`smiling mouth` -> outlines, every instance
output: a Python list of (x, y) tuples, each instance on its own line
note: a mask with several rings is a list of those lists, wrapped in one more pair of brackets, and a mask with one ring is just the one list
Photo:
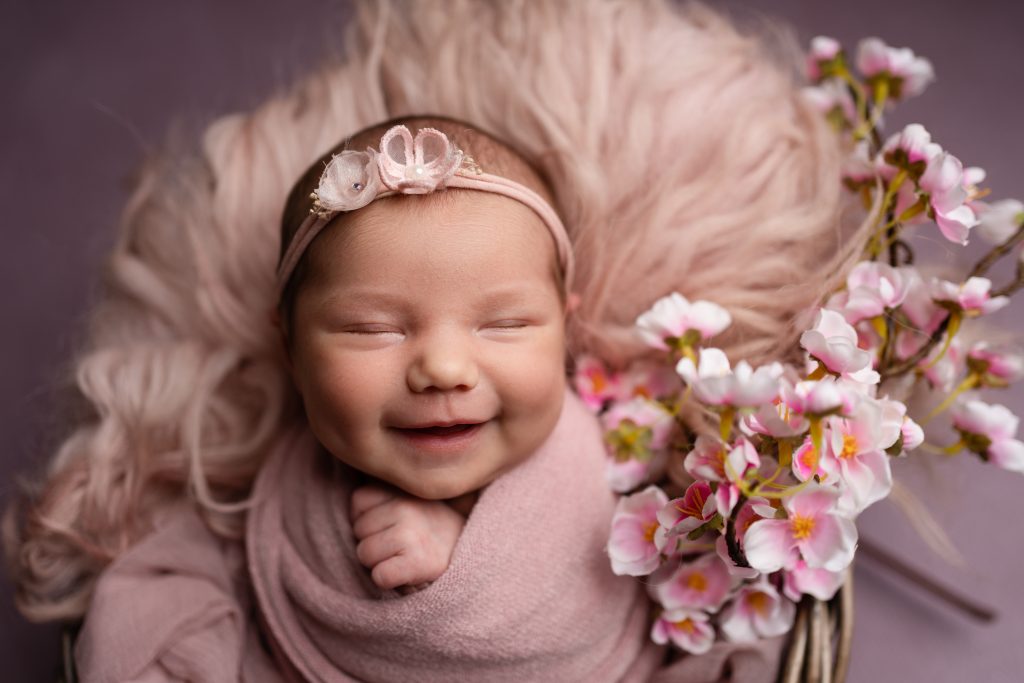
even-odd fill
[(480, 426), (480, 423), (464, 423), (447, 426), (434, 426), (418, 428), (402, 428), (401, 431), (417, 434), (444, 436), (456, 435), (473, 429)]
[(454, 456), (476, 446), (480, 443), (481, 434), (488, 421), (477, 423), (460, 423), (442, 426), (438, 425), (419, 427), (393, 428), (394, 432), (402, 438), (404, 442), (421, 452), (431, 454), (435, 456)]

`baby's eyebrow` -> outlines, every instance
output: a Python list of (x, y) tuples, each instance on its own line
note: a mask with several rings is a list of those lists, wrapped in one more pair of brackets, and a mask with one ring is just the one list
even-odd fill
[(544, 288), (531, 282), (523, 282), (483, 291), (478, 299), (482, 306), (487, 307), (528, 303), (544, 296), (545, 292)]
[(379, 290), (356, 289), (345, 293), (333, 293), (327, 296), (320, 301), (317, 308), (321, 310), (340, 305), (367, 305), (387, 307), (399, 307), (407, 302), (406, 297), (400, 294)]

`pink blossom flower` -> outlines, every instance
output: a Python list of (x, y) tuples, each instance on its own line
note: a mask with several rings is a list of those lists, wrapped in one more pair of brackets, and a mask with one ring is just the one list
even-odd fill
[(901, 429), (901, 433), (903, 441), (903, 449), (906, 453), (919, 447), (924, 442), (925, 436), (923, 429), (919, 424), (909, 417), (905, 417)]
[(842, 175), (844, 185), (853, 192), (864, 186), (873, 186), (878, 173), (876, 165), (871, 156), (867, 139), (856, 143), (851, 152), (843, 162)]
[(898, 269), (907, 285), (907, 292), (900, 309), (905, 314), (916, 328), (926, 336), (930, 335), (936, 330), (947, 315), (946, 311), (934, 303), (931, 294), (931, 288), (922, 278), (915, 268), (909, 267), (902, 267)]
[(783, 399), (787, 407), (794, 413), (811, 417), (821, 417), (832, 413), (849, 414), (858, 400), (858, 396), (847, 384), (841, 383), (830, 377), (825, 377), (820, 380), (799, 382), (791, 388), (784, 387)]
[(851, 128), (857, 119), (856, 106), (847, 86), (841, 81), (837, 79), (827, 79), (816, 85), (803, 88), (801, 92), (803, 97), (820, 113), (836, 124), (838, 128)]
[(791, 409), (782, 396), (793, 393), (793, 384), (784, 376), (780, 381), (780, 397), (771, 403), (764, 404), (754, 412), (744, 417), (743, 424), (748, 433), (770, 436), (777, 439), (794, 437), (807, 431), (809, 423), (804, 415)]
[(671, 368), (662, 363), (641, 362), (632, 363), (624, 372), (616, 376), (617, 393), (616, 400), (624, 401), (639, 397), (653, 400), (677, 394), (681, 388), (680, 378)]
[(675, 609), (662, 612), (658, 617), (652, 627), (651, 638), (656, 644), (663, 645), (671, 641), (682, 650), (697, 655), (703, 654), (709, 651), (714, 641), (714, 629), (709, 622), (709, 615), (699, 610), (683, 609)]
[(905, 404), (899, 401), (888, 399), (879, 399), (878, 404), (882, 410), (882, 421), (880, 435), (880, 442), (890, 444), (885, 451), (891, 455), (900, 455), (919, 447), (924, 440), (924, 434), (922, 428), (906, 414), (908, 409)]
[(723, 612), (721, 625), (723, 633), (728, 640), (735, 642), (752, 642), (762, 638), (769, 638), (787, 633), (792, 627), (796, 610), (795, 604), (781, 595), (765, 576), (759, 580), (741, 589), (729, 607)]
[(878, 373), (872, 367), (872, 354), (857, 347), (857, 332), (838, 312), (820, 308), (813, 329), (804, 332), (800, 339), (801, 346), (831, 372), (843, 377), (867, 384), (877, 384), (880, 378)]
[(967, 364), (969, 369), (984, 378), (986, 386), (1003, 386), (1016, 381), (1024, 375), (1024, 357), (1010, 349), (994, 347), (987, 342), (982, 341), (974, 344), (967, 352)]
[(811, 595), (819, 600), (826, 601), (831, 600), (842, 585), (845, 579), (845, 571), (834, 572), (823, 568), (809, 568), (804, 560), (798, 560), (794, 567), (785, 571), (784, 576), (783, 592), (789, 598), (795, 602), (799, 601), (804, 593)]
[(943, 150), (938, 144), (932, 142), (930, 133), (921, 125), (915, 123), (908, 125), (899, 133), (893, 135), (885, 143), (879, 153), (878, 170), (883, 177), (888, 179), (894, 177), (898, 169), (906, 169), (913, 178), (919, 178), (925, 171), (929, 160)]
[(577, 392), (587, 407), (596, 412), (604, 406), (605, 402), (611, 400), (619, 395), (619, 378), (609, 371), (600, 360), (593, 356), (583, 355), (576, 360), (576, 368), (573, 380)]
[(666, 459), (664, 452), (656, 452), (651, 460), (640, 460), (635, 458), (621, 459), (614, 457), (609, 457), (606, 462), (605, 479), (611, 489), (618, 493), (627, 493), (641, 485), (657, 478), (664, 469)]
[(617, 575), (641, 576), (649, 574), (657, 568), (661, 561), (660, 551), (655, 544), (655, 534), (659, 527), (657, 513), (668, 501), (667, 495), (657, 486), (650, 486), (641, 492), (620, 498), (614, 511), (607, 549), (611, 562), (613, 572)]
[(963, 184), (963, 165), (955, 156), (943, 151), (929, 159), (926, 170), (919, 180), (919, 188), (928, 196), (929, 215), (933, 216), (944, 237), (950, 241), (963, 245), (967, 244), (970, 229), (979, 222), (971, 208), (965, 204), (967, 193)]
[(697, 609), (715, 612), (719, 609), (731, 590), (733, 581), (726, 566), (716, 554), (708, 553), (691, 562), (682, 563), (665, 582), (653, 586), (653, 590), (659, 603), (668, 610), (680, 608)]
[(700, 351), (699, 360), (696, 366), (690, 358), (682, 358), (676, 366), (676, 371), (693, 390), (695, 396), (701, 401), (709, 405), (748, 408), (772, 401), (778, 396), (779, 388), (778, 380), (783, 372), (782, 366), (777, 362), (754, 369), (743, 360), (733, 370), (724, 352), (715, 348), (705, 348)]
[(834, 470), (843, 484), (838, 505), (839, 510), (855, 515), (888, 495), (892, 487), (892, 475), (888, 456), (885, 450), (899, 438), (899, 430), (884, 430), (883, 411), (877, 401), (865, 400), (858, 404), (853, 414), (847, 418), (830, 418), (827, 432), (828, 456), (835, 464)]
[(995, 244), (1002, 244), (1011, 238), (1024, 224), (1024, 203), (1015, 199), (1005, 199), (991, 204), (977, 203), (981, 208), (977, 230), (986, 241)]
[(1010, 301), (1009, 297), (1004, 296), (990, 297), (991, 280), (981, 277), (972, 277), (960, 285), (935, 278), (931, 281), (931, 296), (936, 302), (953, 306), (969, 317), (992, 313), (1006, 306)]
[(852, 560), (857, 538), (857, 530), (853, 522), (836, 510), (840, 493), (833, 488), (813, 485), (785, 499), (783, 504), (788, 515), (788, 519), (767, 519), (755, 522), (747, 531), (743, 544), (745, 555), (752, 567), (764, 573), (770, 573), (783, 568), (793, 568), (801, 556), (811, 568), (822, 567), (831, 571), (840, 571), (846, 568)]
[(1001, 468), (1024, 473), (1024, 444), (1015, 438), (1020, 419), (1004, 406), (996, 404), (991, 405), (978, 400), (969, 400), (956, 407), (952, 414), (953, 426), (961, 433), (961, 437), (966, 446), (972, 451)]
[(759, 469), (760, 465), (760, 458), (755, 447), (746, 438), (739, 438), (726, 456), (723, 465), (727, 480), (720, 483), (715, 493), (715, 500), (718, 512), (723, 518), (729, 516), (734, 505), (738, 502), (740, 490), (737, 484), (745, 480), (747, 471)]
[[(960, 338), (954, 338), (940, 359), (939, 355), (942, 350), (940, 346), (936, 346), (923, 360), (918, 363), (917, 369), (922, 372), (931, 387), (946, 392), (952, 391), (960, 382), (966, 374), (965, 353)], [(919, 349), (921, 344), (925, 342), (926, 337), (912, 335), (908, 333), (901, 336), (897, 342), (897, 355), (901, 358), (907, 358)]]
[(809, 435), (793, 454), (792, 471), (798, 480), (805, 481), (817, 476), (821, 482), (829, 481), (836, 474), (836, 464), (834, 459), (822, 458), (822, 448), (827, 454), (827, 446), (824, 442), (816, 445)]
[(816, 36), (811, 40), (809, 52), (807, 56), (807, 76), (812, 81), (817, 81), (823, 77), (822, 65), (833, 61), (840, 56), (842, 49), (840, 43), (833, 38), (825, 36)]
[(663, 449), (667, 446), (675, 423), (671, 414), (659, 403), (638, 397), (624, 403), (615, 403), (600, 417), (607, 432), (606, 439), (612, 445), (615, 452), (620, 455), (646, 457), (651, 451)]
[(902, 304), (907, 294), (909, 283), (905, 282), (900, 271), (884, 263), (864, 261), (857, 264), (847, 278), (847, 295), (842, 312), (847, 322), (852, 325), (862, 320), (882, 315), (886, 310), (893, 309)]
[(697, 439), (694, 448), (685, 458), (684, 465), (687, 472), (696, 479), (721, 482), (714, 495), (719, 514), (727, 516), (738, 498), (739, 491), (737, 487), (726, 483), (731, 479), (735, 481), (741, 480), (748, 469), (760, 466), (760, 459), (755, 448), (748, 440), (740, 438), (730, 450), (716, 439), (701, 435)]
[(698, 480), (691, 484), (682, 497), (671, 500), (658, 511), (657, 518), (661, 526), (668, 530), (669, 534), (684, 534), (697, 528), (712, 518), (715, 513), (715, 502), (710, 485), (706, 481)]
[(605, 430), (605, 440), (609, 453), (606, 477), (611, 488), (618, 492), (627, 492), (642, 483), (657, 476), (665, 468), (666, 450), (675, 425), (674, 419), (659, 403), (641, 398), (636, 398), (625, 403), (615, 403), (601, 417)]
[(696, 479), (704, 479), (710, 481), (721, 481), (727, 479), (725, 471), (726, 446), (720, 440), (700, 434), (696, 439), (693, 449), (685, 456), (684, 467), (689, 474)]
[(892, 48), (878, 38), (873, 37), (862, 40), (858, 46), (856, 61), (857, 69), (872, 83), (884, 78), (889, 81), (889, 94), (895, 100), (919, 95), (935, 78), (933, 67), (928, 59), (916, 56), (910, 48)]
[(692, 346), (718, 334), (731, 324), (731, 317), (725, 309), (713, 303), (706, 301), (691, 302), (677, 291), (656, 301), (652, 308), (639, 316), (636, 321), (639, 333), (645, 342), (655, 349), (668, 350), (682, 342)]

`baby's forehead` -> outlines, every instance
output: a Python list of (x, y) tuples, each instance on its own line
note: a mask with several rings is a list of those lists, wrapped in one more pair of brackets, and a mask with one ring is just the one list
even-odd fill
[(490, 277), (547, 278), (558, 271), (558, 259), (554, 241), (544, 223), (532, 209), (517, 201), (497, 194), (463, 189), (452, 189), (425, 195), (399, 195), (380, 199), (361, 209), (341, 216), (324, 231), (313, 251), (314, 270), (332, 280), (358, 280), (413, 270), (445, 276), (453, 270)]
[(336, 250), (344, 250), (350, 258), (371, 257), (383, 250), (392, 250), (396, 242), (417, 244), (428, 248), (423, 255), (442, 249), (458, 249), (466, 245), (482, 242), (509, 256), (513, 253), (527, 253), (536, 259), (557, 259), (557, 252), (549, 230), (537, 213), (520, 202), (502, 196), (469, 189), (450, 189), (428, 195), (414, 196), (402, 195), (379, 200), (367, 207), (343, 216), (329, 231)]

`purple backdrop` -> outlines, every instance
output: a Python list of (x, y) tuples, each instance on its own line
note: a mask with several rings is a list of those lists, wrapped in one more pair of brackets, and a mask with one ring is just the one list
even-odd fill
[[(6, 3), (0, 23), (0, 78), (7, 93), (0, 115), (5, 135), (0, 187), (8, 250), (0, 282), (0, 299), (8, 325), (2, 362), (2, 427), (8, 443), (0, 464), (6, 474), (0, 504), (8, 501), (15, 473), (41, 466), (61, 428), (55, 418), (53, 390), (69, 370), (68, 360), (82, 334), (82, 322), (95, 293), (101, 261), (112, 243), (130, 172), (174, 123), (193, 133), (215, 116), (251, 106), (314, 62), (337, 41), (346, 12), (345, 3), (313, 0), (291, 3), (134, 2), (113, 0), (105, 3)], [(1024, 478), (987, 467), (966, 457), (940, 462), (925, 454), (915, 463), (898, 463), (897, 477), (921, 496), (971, 564), (965, 571), (943, 565), (919, 538), (893, 504), (882, 502), (861, 516), (862, 535), (957, 590), (1000, 610), (995, 625), (979, 625), (927, 597), (920, 589), (864, 558), (856, 563), (857, 621), (849, 681), (1024, 681), (1024, 596), (1017, 569), (1024, 559), (1014, 500), (1024, 492)], [(840, 4), (800, 0), (775, 0), (770, 12), (793, 23), (804, 41), (821, 32), (851, 45), (862, 36), (877, 35), (895, 45), (907, 45), (933, 60), (939, 79), (922, 97), (899, 109), (888, 130), (917, 119), (967, 164), (986, 167), (994, 198), (1024, 197), (1024, 141), (1018, 123), (1024, 99), (1022, 84), (1024, 5), (981, 0), (970, 3), (870, 0)], [(27, 624), (13, 609), (8, 577), (0, 578), (0, 654), (8, 681), (52, 681), (60, 659), (57, 628)], [(1024, 393), (1018, 389), (1000, 398), (1017, 413), (1024, 412)], [(940, 258), (954, 260), (964, 257), (935, 241), (930, 250)], [(765, 6), (752, 0), (731, 0), (726, 4), (745, 10)], [(998, 321), (1019, 331), (1022, 324), (1007, 312)]]

